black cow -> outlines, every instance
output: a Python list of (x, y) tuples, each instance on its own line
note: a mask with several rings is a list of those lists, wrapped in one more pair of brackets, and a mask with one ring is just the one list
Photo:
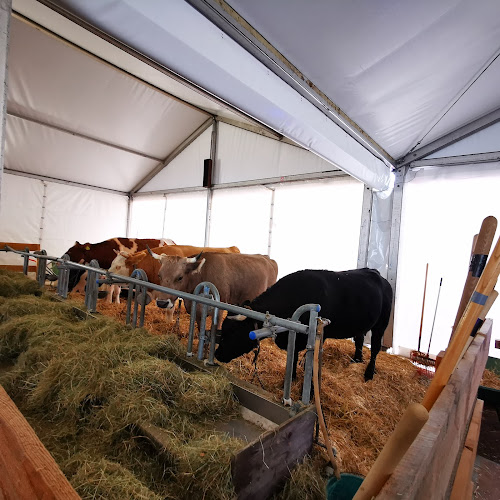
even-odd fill
[[(320, 316), (331, 320), (331, 324), (324, 329), (324, 338), (355, 338), (355, 347), (354, 362), (362, 362), (362, 347), (365, 334), (371, 330), (372, 334), (371, 347), (371, 359), (365, 371), (365, 380), (373, 379), (376, 357), (381, 347), (381, 341), (391, 314), (393, 291), (388, 281), (381, 277), (378, 271), (366, 268), (341, 272), (322, 270), (307, 270), (299, 271), (284, 277), (250, 303), (250, 308), (261, 313), (268, 311), (277, 317), (290, 318), (296, 309), (303, 304), (316, 303), (321, 306)], [(249, 338), (249, 332), (261, 327), (261, 323), (241, 315), (229, 316), (223, 323), (219, 345), (214, 355), (220, 362), (227, 362), (241, 355), (249, 352), (257, 345), (257, 341)], [(307, 340), (304, 334), (297, 333), (293, 374), (294, 379), (299, 351), (305, 349)], [(282, 350), (287, 348), (288, 332), (277, 334), (276, 343)], [(305, 314), (302, 322), (307, 324), (309, 313)]]

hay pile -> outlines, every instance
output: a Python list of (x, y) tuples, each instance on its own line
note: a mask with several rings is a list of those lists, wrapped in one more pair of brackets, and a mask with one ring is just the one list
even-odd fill
[(490, 388), (498, 390), (500, 390), (500, 378), (495, 372), (491, 370), (485, 369), (480, 385)]
[[(166, 359), (183, 351), (181, 344), (172, 336), (153, 336), (145, 329), (132, 330), (107, 317), (79, 322), (74, 315), (70, 304), (52, 301), (47, 295), (4, 299), (0, 300), (0, 360), (14, 362), (13, 368), (0, 377), (0, 381), (26, 417), (82, 498), (130, 499), (189, 498), (228, 499), (234, 496), (230, 474), (230, 461), (234, 452), (242, 447), (241, 442), (210, 430), (214, 420), (230, 418), (237, 412), (229, 382), (217, 374), (188, 373)], [(141, 436), (138, 424), (151, 423), (168, 430), (168, 446), (160, 453), (151, 450), (151, 443)]]
[(0, 297), (16, 297), (22, 295), (31, 294), (39, 296), (43, 294), (37, 281), (28, 279), (21, 273), (14, 272), (0, 269)]

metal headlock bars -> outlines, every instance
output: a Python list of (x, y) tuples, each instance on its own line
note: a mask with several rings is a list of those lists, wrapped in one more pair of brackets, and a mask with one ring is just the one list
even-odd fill
[[(59, 272), (57, 294), (66, 299), (68, 292), (69, 274), (70, 268), (88, 271), (85, 295), (85, 306), (89, 312), (96, 312), (99, 284), (129, 284), (126, 323), (134, 328), (143, 326), (148, 289), (176, 296), (192, 302), (188, 342), (187, 357), (193, 356), (192, 350), (197, 306), (201, 304), (201, 318), (199, 328), (198, 360), (203, 361), (205, 341), (209, 340), (209, 354), (206, 364), (215, 365), (214, 358), (219, 310), (224, 310), (236, 314), (241, 314), (263, 323), (262, 328), (248, 333), (251, 339), (258, 340), (268, 337), (275, 338), (278, 333), (289, 331), (283, 403), (290, 406), (292, 402), (290, 397), (296, 336), (297, 332), (307, 335), (307, 340), (302, 397), (301, 402), (307, 405), (310, 401), (313, 367), (314, 345), (320, 304), (306, 304), (298, 308), (289, 320), (269, 314), (221, 302), (218, 290), (211, 282), (201, 282), (192, 294), (154, 284), (147, 281), (146, 273), (140, 269), (135, 270), (129, 278), (100, 269), (97, 260), (92, 260), (89, 265), (71, 262), (67, 254), (60, 258), (47, 255), (45, 250), (34, 252), (15, 250), (6, 245), (1, 251), (19, 254), (24, 258), (23, 271), (27, 274), (29, 257), (38, 259), (37, 280), (40, 286), (44, 286), (47, 260), (58, 262)], [(212, 315), (212, 326), (207, 336), (205, 322), (210, 308)], [(310, 316), (308, 325), (302, 324), (297, 320), (308, 311)], [(141, 305), (140, 316), (137, 311)], [(132, 300), (134, 303), (132, 314)]]

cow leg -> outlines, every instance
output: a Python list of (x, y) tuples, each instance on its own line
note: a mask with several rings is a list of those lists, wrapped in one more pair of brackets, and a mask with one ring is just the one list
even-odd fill
[(115, 302), (116, 304), (120, 304), (120, 298), (121, 290), (121, 286), (117, 285), (112, 285), (112, 291), (115, 295)]
[(375, 364), (376, 358), (381, 348), (382, 335), (374, 335), (373, 330), (372, 333), (371, 356), (368, 366), (365, 371), (365, 381), (372, 380), (375, 372)]
[(356, 363), (360, 363), (363, 362), (363, 356), (362, 349), (363, 345), (364, 335), (359, 335), (355, 337), (354, 336), (355, 346), (355, 351), (354, 356), (352, 360), (352, 362)]

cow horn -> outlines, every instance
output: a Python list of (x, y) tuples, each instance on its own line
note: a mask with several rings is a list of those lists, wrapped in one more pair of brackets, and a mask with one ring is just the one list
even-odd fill
[(187, 263), (195, 263), (200, 257), (203, 252), (200, 252), (200, 253), (192, 257), (187, 258)]
[(227, 319), (239, 321), (243, 321), (248, 318), (247, 317), (247, 316), (240, 314), (233, 316), (227, 316)]
[(161, 256), (158, 254), (152, 251), (148, 245), (146, 245), (148, 253), (154, 258), (158, 260), (161, 260)]

